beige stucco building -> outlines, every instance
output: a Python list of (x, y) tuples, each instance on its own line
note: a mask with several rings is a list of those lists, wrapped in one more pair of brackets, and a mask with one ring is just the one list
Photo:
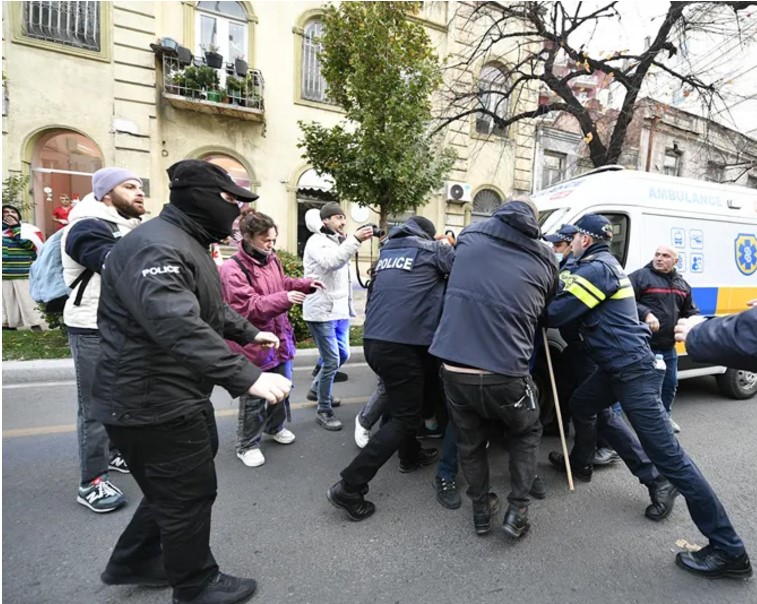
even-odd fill
[[(50, 216), (61, 194), (82, 198), (90, 189), (90, 173), (104, 165), (126, 166), (146, 180), (149, 212), (155, 217), (168, 197), (166, 168), (180, 159), (197, 158), (218, 162), (260, 195), (256, 208), (272, 216), (280, 226), (279, 247), (294, 251), (303, 244), (303, 211), (328, 198), (328, 183), (311, 172), (297, 145), (300, 135), (298, 119), (333, 125), (344, 118), (340, 110), (327, 102), (318, 64), (319, 2), (189, 2), (3, 2), (3, 76), (5, 97), (3, 124), (3, 178), (15, 173), (31, 175), (27, 201), (35, 202), (31, 218), (49, 234), (55, 228)], [(530, 191), (533, 144), (532, 126), (518, 124), (499, 134), (490, 122), (473, 117), (452, 124), (447, 133), (448, 144), (454, 147), (459, 157), (448, 179), (462, 184), (453, 195), (451, 184), (434, 193), (421, 212), (437, 223), (457, 230), (476, 216), (485, 214), (510, 193)], [(460, 51), (470, 37), (462, 34), (468, 4), (454, 2), (426, 2), (417, 20), (426, 28), (442, 60)], [(205, 67), (208, 45), (219, 46), (224, 65), (216, 71), (218, 93), (195, 93), (187, 81), (186, 58), (167, 37), (190, 50), (199, 69)], [(473, 88), (481, 74), (507, 68), (508, 57), (491, 54), (483, 62), (454, 75), (468, 80)], [(354, 225), (377, 220), (378, 214), (351, 206), (348, 213)], [(242, 58), (248, 65), (237, 65), (235, 59)], [(245, 81), (242, 92), (232, 89)]]

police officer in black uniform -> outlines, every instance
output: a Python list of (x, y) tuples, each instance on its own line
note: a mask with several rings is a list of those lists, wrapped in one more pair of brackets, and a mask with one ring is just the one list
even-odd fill
[[(557, 326), (578, 320), (581, 337), (598, 368), (576, 391), (570, 401), (576, 437), (569, 461), (578, 478), (590, 478), (592, 470), (591, 462), (596, 440), (596, 414), (618, 400), (638, 437), (620, 425), (605, 432), (605, 436), (631, 470), (649, 487), (652, 505), (647, 508), (646, 515), (655, 520), (666, 517), (672, 509), (674, 497), (680, 492), (685, 498), (693, 521), (710, 542), (697, 557), (678, 553), (675, 563), (692, 573), (710, 578), (751, 576), (752, 570), (743, 542), (734, 530), (720, 501), (698, 468), (678, 443), (667, 420), (660, 398), (662, 373), (656, 370), (649, 342), (651, 333), (648, 328), (639, 322), (632, 286), (617, 260), (610, 254), (608, 242), (613, 227), (604, 216), (586, 215), (576, 222), (572, 250), (577, 261), (562, 290), (548, 308), (550, 325)], [(563, 468), (563, 455), (553, 451), (548, 458), (556, 468)], [(646, 463), (638, 453), (639, 440), (654, 465)]]
[(415, 437), (420, 418), (421, 402), (430, 389), (439, 392), (439, 362), (427, 352), (441, 315), (445, 284), (454, 260), (454, 250), (446, 240), (434, 241), (436, 230), (432, 222), (423, 217), (413, 216), (403, 225), (392, 230), (382, 248), (375, 270), (370, 301), (367, 307), (364, 331), (364, 349), (367, 362), (383, 381), (388, 402), (387, 409), (390, 420), (382, 426), (352, 462), (341, 473), (342, 478), (328, 490), (327, 497), (334, 506), (345, 509), (352, 520), (364, 520), (375, 512), (374, 504), (364, 499), (370, 481), (391, 456), (398, 450), (401, 472), (409, 472), (433, 462), (438, 453), (436, 449), (422, 449)]

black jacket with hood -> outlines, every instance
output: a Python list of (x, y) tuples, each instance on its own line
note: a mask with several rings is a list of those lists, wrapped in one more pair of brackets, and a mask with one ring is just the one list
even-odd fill
[(191, 412), (207, 402), (215, 384), (225, 387), (234, 398), (244, 393), (262, 373), (244, 357), (230, 351), (223, 338), (246, 344), (252, 342), (259, 331), (224, 303), (222, 296), (218, 271), (208, 252), (208, 244), (215, 240), (205, 229), (173, 205), (166, 205), (158, 217), (135, 229), (114, 246), (104, 265), (98, 319), (102, 340), (93, 395), (92, 417), (106, 424), (123, 425), (158, 424)]
[(455, 251), (449, 244), (434, 240), (411, 220), (393, 229), (384, 243), (374, 270), (369, 304), (367, 305), (364, 338), (402, 344), (424, 346), (430, 345), (441, 315), (445, 284), (454, 261)]
[(529, 372), (529, 360), (533, 354), (537, 325), (548, 302), (557, 289), (557, 267), (552, 250), (540, 241), (540, 231), (532, 209), (523, 202), (513, 201), (499, 208), (490, 219), (465, 227), (457, 239), (455, 263), (449, 278), (442, 317), (430, 350), (432, 354), (451, 363), (483, 369), (510, 377), (525, 377)]

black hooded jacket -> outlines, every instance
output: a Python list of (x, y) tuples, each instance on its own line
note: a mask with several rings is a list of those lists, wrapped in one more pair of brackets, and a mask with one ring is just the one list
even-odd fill
[(490, 219), (465, 227), (457, 239), (455, 262), (447, 287), (442, 318), (430, 349), (431, 354), (451, 363), (483, 369), (510, 377), (525, 377), (529, 371), (529, 361), (533, 353), (537, 325), (548, 302), (557, 290), (557, 267), (552, 250), (539, 240), (540, 234), (536, 218), (528, 204), (515, 201), (502, 206)]
[(367, 306), (364, 333), (365, 338), (401, 344), (426, 346), (430, 344), (440, 318), (446, 281), (454, 261), (455, 251), (450, 245), (435, 240), (415, 223), (410, 221), (392, 230), (382, 247), (379, 258), (374, 269), (370, 300)]
[(102, 272), (102, 289), (98, 312), (98, 324), (102, 340), (93, 395), (92, 417), (106, 424), (125, 425), (158, 424), (189, 412), (207, 402), (215, 384), (225, 387), (234, 398), (245, 392), (260, 376), (261, 371), (242, 356), (229, 350), (224, 338), (244, 344), (252, 342), (259, 331), (224, 303), (217, 269), (208, 252), (207, 243), (213, 239), (201, 226), (173, 205), (166, 205), (158, 217), (135, 229), (116, 244), (105, 262)]

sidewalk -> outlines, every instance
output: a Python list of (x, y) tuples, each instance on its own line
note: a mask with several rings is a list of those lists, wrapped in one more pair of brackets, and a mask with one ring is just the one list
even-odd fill
[[(56, 360), (17, 361), (6, 361), (2, 363), (2, 385), (75, 381), (75, 373), (72, 359), (58, 359)], [(318, 357), (318, 350), (314, 348), (298, 351), (294, 361), (294, 368), (312, 368), (315, 364)], [(364, 362), (364, 354), (362, 346), (352, 346), (350, 350), (350, 359), (346, 365), (347, 367), (352, 363), (359, 363)]]

